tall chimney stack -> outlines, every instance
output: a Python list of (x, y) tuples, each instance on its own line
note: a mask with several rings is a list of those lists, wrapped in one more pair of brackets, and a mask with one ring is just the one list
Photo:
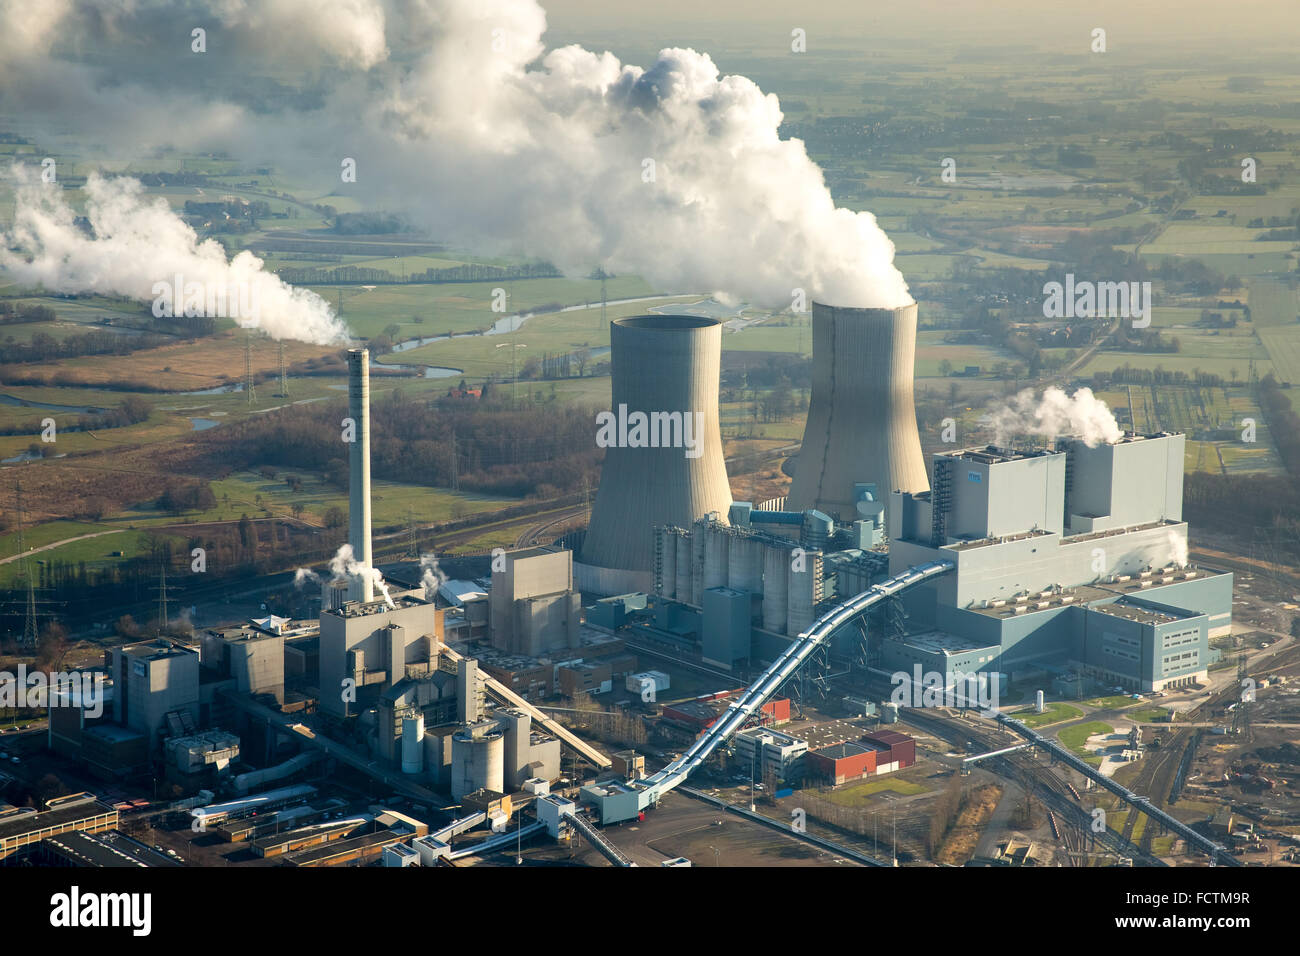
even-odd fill
[[(353, 440), (349, 450), (349, 537), (354, 559), (367, 569), (372, 568), (370, 451), (369, 380), (368, 374), (369, 354), (366, 348), (353, 348), (348, 351), (349, 381), (349, 415), (354, 424)], [(348, 589), (355, 592), (353, 598), (368, 603), (374, 599), (373, 583), (369, 575), (364, 575)]]

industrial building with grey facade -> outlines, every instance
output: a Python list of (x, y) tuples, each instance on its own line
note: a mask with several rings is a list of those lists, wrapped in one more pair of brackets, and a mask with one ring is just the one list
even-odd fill
[(879, 672), (939, 673), (947, 684), (981, 672), (1002, 684), (1030, 674), (1068, 675), (1135, 691), (1155, 691), (1204, 681), (1211, 658), (1209, 639), (1231, 629), (1233, 575), (1188, 564), (1188, 526), (1182, 519), (1183, 435), (1162, 433), (1089, 446), (1076, 438), (1059, 441), (1052, 450), (967, 449), (933, 455), (934, 488), (916, 493), (893, 491), (886, 506), (869, 483), (856, 485), (856, 513), (847, 527), (819, 511), (790, 512), (735, 503), (727, 524), (708, 516), (688, 527), (662, 527), (656, 535), (654, 630), (694, 638), (703, 659), (729, 668), (744, 658), (768, 659), (812, 621), (828, 603), (911, 566), (944, 559), (955, 570), (902, 596), (903, 628), (879, 628), (871, 643), (871, 663)]

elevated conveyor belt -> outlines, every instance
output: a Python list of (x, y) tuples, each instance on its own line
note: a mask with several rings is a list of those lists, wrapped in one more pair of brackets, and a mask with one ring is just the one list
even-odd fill
[[(533, 719), (549, 733), (558, 738), (601, 770), (608, 770), (612, 765), (610, 758), (583, 740), (496, 679), (483, 673), (486, 692), (500, 702), (528, 713)], [(463, 660), (462, 655), (440, 643), (440, 652), (455, 663)]]
[(721, 717), (698, 738), (687, 752), (658, 772), (642, 781), (644, 788), (640, 801), (643, 807), (656, 803), (661, 796), (681, 783), (717, 749), (745, 724), (762, 706), (834, 632), (879, 602), (921, 582), (953, 570), (953, 562), (941, 561), (912, 567), (835, 606), (799, 635), (790, 645), (728, 709)]
[(632, 867), (636, 865), (616, 847), (605, 839), (597, 829), (587, 819), (575, 814), (567, 815), (566, 819), (580, 833), (607, 859), (615, 866), (624, 867)]

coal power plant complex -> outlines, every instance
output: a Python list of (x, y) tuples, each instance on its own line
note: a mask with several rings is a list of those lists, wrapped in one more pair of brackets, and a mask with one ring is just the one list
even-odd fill
[[(347, 541), (324, 567), (297, 569), (297, 586), (319, 588), (320, 615), (299, 621), (271, 613), (205, 631), (196, 643), (160, 637), (112, 650), (106, 664), (116, 703), (93, 717), (86, 701), (58, 711), (49, 731), (54, 752), (81, 760), (112, 781), (141, 771), (156, 750), (191, 825), (286, 866), (454, 866), (459, 859), (582, 840), (596, 856), (617, 867), (636, 864), (602, 828), (647, 817), (680, 785), (721, 773), (783, 794), (905, 771), (919, 760), (915, 739), (897, 729), (937, 686), (947, 703), (1004, 718), (996, 702), (1026, 689), (1078, 699), (1095, 693), (1170, 694), (1201, 687), (1217, 657), (1209, 642), (1232, 630), (1233, 574), (1189, 561), (1189, 527), (1183, 516), (1184, 435), (1124, 433), (1090, 393), (1043, 396), (1062, 420), (1027, 407), (1001, 417), (1039, 422), (1037, 442), (935, 450), (924, 467), (912, 385), (917, 308), (859, 309), (813, 304), (812, 394), (789, 496), (736, 501), (723, 454), (720, 399), (723, 322), (694, 314), (645, 314), (610, 321), (611, 401), (591, 422), (604, 464), (587, 527), (469, 558), (428, 554), (378, 565), (372, 531), (370, 351), (347, 350)], [(63, 819), (76, 831), (111, 827), (115, 809), (87, 793), (82, 803), (0, 822), (1, 858), (20, 857)], [(40, 852), (108, 858), (117, 851), (85, 836)], [(721, 689), (661, 703), (678, 683)], [(1221, 845), (1194, 833), (1187, 838), (1206, 854), (1222, 855)], [(357, 801), (357, 785), (390, 795)]]
[[(865, 4), (601, 4), (538, 0), (0, 3), (0, 476), (0, 869), (238, 867), (251, 874), (223, 925), (270, 901), (285, 934), (355, 926), (372, 947), (384, 930), (275, 870), (324, 867), (569, 869), (583, 867), (1031, 867), (1300, 865), (1300, 302), (1298, 184), (1288, 45), (1257, 52), (1244, 38), (1289, 35), (1267, 16), (1233, 18), (1198, 46), (1162, 45), (1153, 11), (1086, 19), (1021, 0), (994, 11)], [(53, 887), (12, 880), (11, 910), (127, 934), (124, 914), (148, 911), (193, 938), (195, 887), (83, 893), (98, 880), (48, 873)], [(1070, 915), (1081, 927), (1169, 902), (1118, 892)], [(384, 887), (386, 912), (422, 913), (417, 874)], [(632, 939), (636, 904), (604, 938)], [(1169, 109), (1189, 89), (1208, 106)]]

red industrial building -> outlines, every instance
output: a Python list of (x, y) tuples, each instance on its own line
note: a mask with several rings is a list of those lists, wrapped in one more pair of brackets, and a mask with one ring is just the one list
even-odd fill
[[(730, 698), (737, 691), (727, 691), (675, 704), (663, 705), (662, 714), (664, 718), (702, 730), (710, 726), (726, 711)], [(761, 723), (765, 726), (779, 726), (789, 722), (791, 712), (790, 699), (781, 698), (769, 701), (761, 707)]]
[(906, 768), (915, 763), (915, 740), (901, 733), (893, 731), (879, 731), (864, 736), (860, 740), (841, 743), (815, 751), (809, 751), (806, 757), (807, 772), (810, 777), (823, 779), (834, 786), (868, 776), (883, 774)]

